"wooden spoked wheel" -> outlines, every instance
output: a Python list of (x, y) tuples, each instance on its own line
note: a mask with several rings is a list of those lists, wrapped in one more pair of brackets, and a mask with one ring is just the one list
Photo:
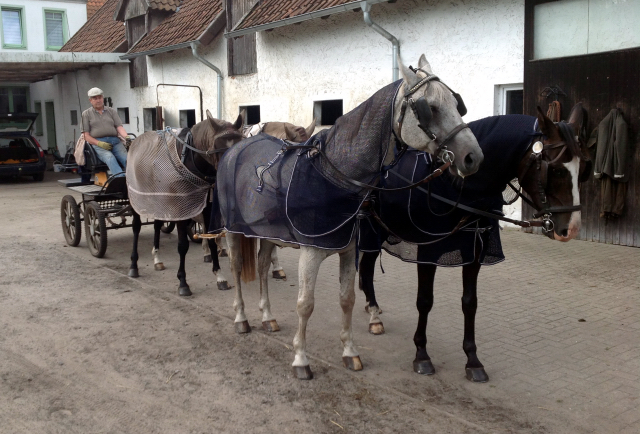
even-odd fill
[(94, 202), (89, 202), (85, 207), (84, 219), (85, 233), (85, 238), (90, 251), (94, 257), (101, 258), (104, 256), (107, 248), (107, 232), (105, 218), (104, 214), (101, 211), (98, 203)]
[(65, 195), (61, 202), (61, 223), (64, 236), (68, 245), (74, 247), (78, 245), (81, 239), (82, 228), (81, 223), (80, 210), (74, 197), (70, 195)]

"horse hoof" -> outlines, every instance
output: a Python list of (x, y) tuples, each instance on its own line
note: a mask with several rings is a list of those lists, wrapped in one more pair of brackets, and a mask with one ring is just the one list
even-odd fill
[(470, 381), (476, 383), (484, 383), (489, 381), (489, 378), (483, 367), (479, 367), (477, 368), (466, 368), (466, 378)]
[(251, 328), (247, 320), (243, 321), (234, 323), (235, 327), (235, 331), (240, 334), (250, 333), (251, 332)]
[(350, 357), (346, 356), (345, 355), (342, 359), (343, 361), (343, 365), (348, 369), (355, 371), (359, 371), (363, 369), (363, 366), (361, 360), (359, 356)]
[(366, 313), (370, 313), (369, 311), (370, 307), (368, 303), (367, 303), (364, 308), (364, 309)]
[(163, 263), (161, 262), (154, 264), (154, 268), (156, 271), (160, 271), (165, 270), (165, 267)]
[(229, 286), (227, 281), (220, 281), (216, 283), (219, 290), (228, 290), (232, 288)]
[(179, 287), (179, 295), (182, 296), (191, 296), (192, 294), (191, 290), (190, 292), (190, 288), (187, 284), (187, 286), (183, 286)]
[(423, 375), (435, 375), (435, 369), (431, 361), (432, 360), (414, 360), (413, 365), (414, 372)]
[(206, 263), (210, 263), (212, 262), (212, 258), (211, 255), (205, 255), (204, 258), (204, 262)]
[(274, 279), (286, 281), (286, 275), (284, 271), (285, 270), (275, 270), (272, 272), (272, 276)]
[(228, 253), (226, 249), (221, 249), (218, 255), (220, 257), (228, 257)]
[(276, 320), (272, 320), (268, 321), (263, 321), (262, 323), (263, 329), (269, 332), (275, 332), (280, 331), (279, 325), (278, 325)]
[(383, 324), (381, 322), (379, 323), (370, 323), (369, 326), (369, 331), (371, 334), (378, 335), (384, 334), (385, 332)]
[(293, 366), (293, 372), (295, 377), (300, 380), (309, 380), (313, 379), (313, 374), (309, 366)]
[(129, 277), (134, 278), (138, 278), (139, 276), (138, 269), (133, 269), (133, 268), (129, 270), (128, 275)]

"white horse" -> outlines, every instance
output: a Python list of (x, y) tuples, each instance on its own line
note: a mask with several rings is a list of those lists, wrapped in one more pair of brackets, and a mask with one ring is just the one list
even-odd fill
[[(426, 58), (422, 55), (417, 69), (409, 69), (399, 60), (403, 80), (392, 101), (387, 121), (392, 126), (393, 134), (402, 144), (440, 156), (444, 161), (452, 160), (451, 171), (462, 176), (474, 174), (483, 159), (483, 154), (474, 136), (460, 117), (464, 113), (462, 99), (434, 76)], [(352, 313), (355, 300), (354, 284), (356, 271), (356, 258), (355, 241), (347, 239), (345, 247), (333, 250), (300, 244), (299, 273), (299, 289), (297, 301), (298, 329), (293, 341), (295, 356), (292, 364), (294, 373), (300, 380), (313, 378), (306, 352), (306, 328), (314, 307), (314, 291), (319, 268), (324, 259), (336, 252), (340, 257), (340, 282), (339, 299), (343, 314), (340, 336), (343, 346), (342, 361), (348, 369), (362, 370), (362, 363), (353, 340), (352, 327)], [(236, 332), (243, 333), (251, 332), (244, 310), (241, 280), (253, 280), (255, 272), (255, 240), (247, 238), (228, 221), (224, 201), (231, 197), (234, 202), (232, 211), (238, 215), (262, 212), (259, 194), (255, 193), (256, 177), (256, 165), (234, 165), (245, 144), (253, 139), (245, 139), (228, 151), (219, 164), (218, 195), (228, 245), (232, 271), (236, 289), (234, 303)], [(307, 158), (321, 156), (321, 164), (339, 174), (338, 181), (344, 185), (363, 185), (377, 179), (385, 166), (392, 164), (396, 141), (391, 134), (379, 144), (345, 143), (336, 144), (334, 148), (310, 149)], [(271, 309), (268, 294), (268, 269), (271, 256), (276, 245), (289, 246), (267, 233), (252, 233), (248, 235), (260, 237), (260, 248), (257, 259), (261, 294), (259, 305), (263, 327), (270, 332), (280, 330)], [(358, 159), (340, 160), (349, 145), (356, 155), (381, 155), (377, 168), (365, 172)], [(334, 214), (341, 210), (331, 209), (319, 209), (318, 214)], [(255, 176), (244, 184), (239, 180), (241, 175), (251, 174)], [(365, 200), (373, 189), (369, 186), (363, 188)], [(362, 104), (371, 103), (365, 107), (374, 108), (373, 98)], [(258, 178), (262, 179), (262, 172), (258, 166)], [(353, 146), (365, 147), (356, 150)]]

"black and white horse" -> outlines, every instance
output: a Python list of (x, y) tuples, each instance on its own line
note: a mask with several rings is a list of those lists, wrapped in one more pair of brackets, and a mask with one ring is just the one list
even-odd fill
[[(469, 123), (483, 151), (485, 159), (479, 171), (463, 181), (443, 176), (431, 182), (429, 186), (403, 194), (379, 193), (375, 209), (380, 223), (364, 227), (361, 235), (362, 259), (360, 263), (360, 284), (367, 297), (366, 311), (370, 313), (369, 331), (374, 334), (385, 333), (373, 285), (374, 270), (380, 247), (403, 261), (418, 263), (418, 285), (417, 306), (419, 318), (415, 335), (416, 357), (413, 363), (415, 373), (432, 375), (436, 372), (426, 349), (427, 341), (426, 331), (428, 316), (433, 304), (434, 277), (438, 266), (462, 266), (464, 327), (463, 348), (467, 356), (466, 377), (473, 382), (488, 382), (488, 376), (478, 358), (475, 340), (475, 319), (477, 307), (477, 280), (481, 265), (490, 265), (503, 260), (498, 220), (453, 207), (458, 200), (461, 205), (500, 214), (504, 203), (502, 192), (515, 177), (534, 206), (545, 219), (544, 229), (550, 238), (568, 242), (578, 234), (581, 222), (579, 190), (579, 183), (587, 179), (590, 173), (590, 163), (578, 136), (585, 112), (579, 103), (572, 110), (569, 122), (554, 123), (538, 109), (538, 117), (519, 115), (496, 116)], [(432, 161), (425, 154), (411, 153), (389, 172), (387, 180), (390, 187), (402, 187), (432, 170)], [(450, 201), (446, 204), (434, 198), (436, 194)]]

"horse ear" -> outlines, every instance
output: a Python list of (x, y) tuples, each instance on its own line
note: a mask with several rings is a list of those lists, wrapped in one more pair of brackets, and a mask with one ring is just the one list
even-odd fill
[(572, 125), (576, 134), (576, 135), (580, 135), (582, 131), (585, 124), (585, 111), (583, 107), (582, 108), (582, 103), (577, 103), (572, 109), (569, 118), (568, 123)]
[(398, 54), (397, 61), (402, 77), (408, 88), (411, 88), (416, 85), (419, 81), (419, 79), (417, 75), (407, 67), (405, 66)]
[(288, 123), (283, 123), (286, 136), (287, 140), (294, 141), (296, 141), (297, 137), (296, 127), (292, 124)]
[(422, 69), (430, 74), (433, 74), (431, 67), (424, 54), (421, 54), (418, 65), (420, 69)]
[(310, 138), (315, 130), (316, 120), (317, 120), (314, 116), (314, 118), (310, 125), (306, 128), (305, 129), (307, 137), (308, 138)]
[(218, 131), (219, 130), (223, 127), (223, 122), (213, 117), (208, 109), (207, 108), (206, 113), (207, 117), (210, 124), (214, 130), (214, 131)]
[(238, 117), (233, 125), (233, 126), (236, 130), (240, 130), (243, 124), (243, 118), (242, 114), (239, 114)]
[(547, 117), (539, 106), (537, 106), (537, 116), (540, 130), (545, 136), (550, 137), (556, 137), (552, 134), (557, 132), (557, 128), (551, 119)]

